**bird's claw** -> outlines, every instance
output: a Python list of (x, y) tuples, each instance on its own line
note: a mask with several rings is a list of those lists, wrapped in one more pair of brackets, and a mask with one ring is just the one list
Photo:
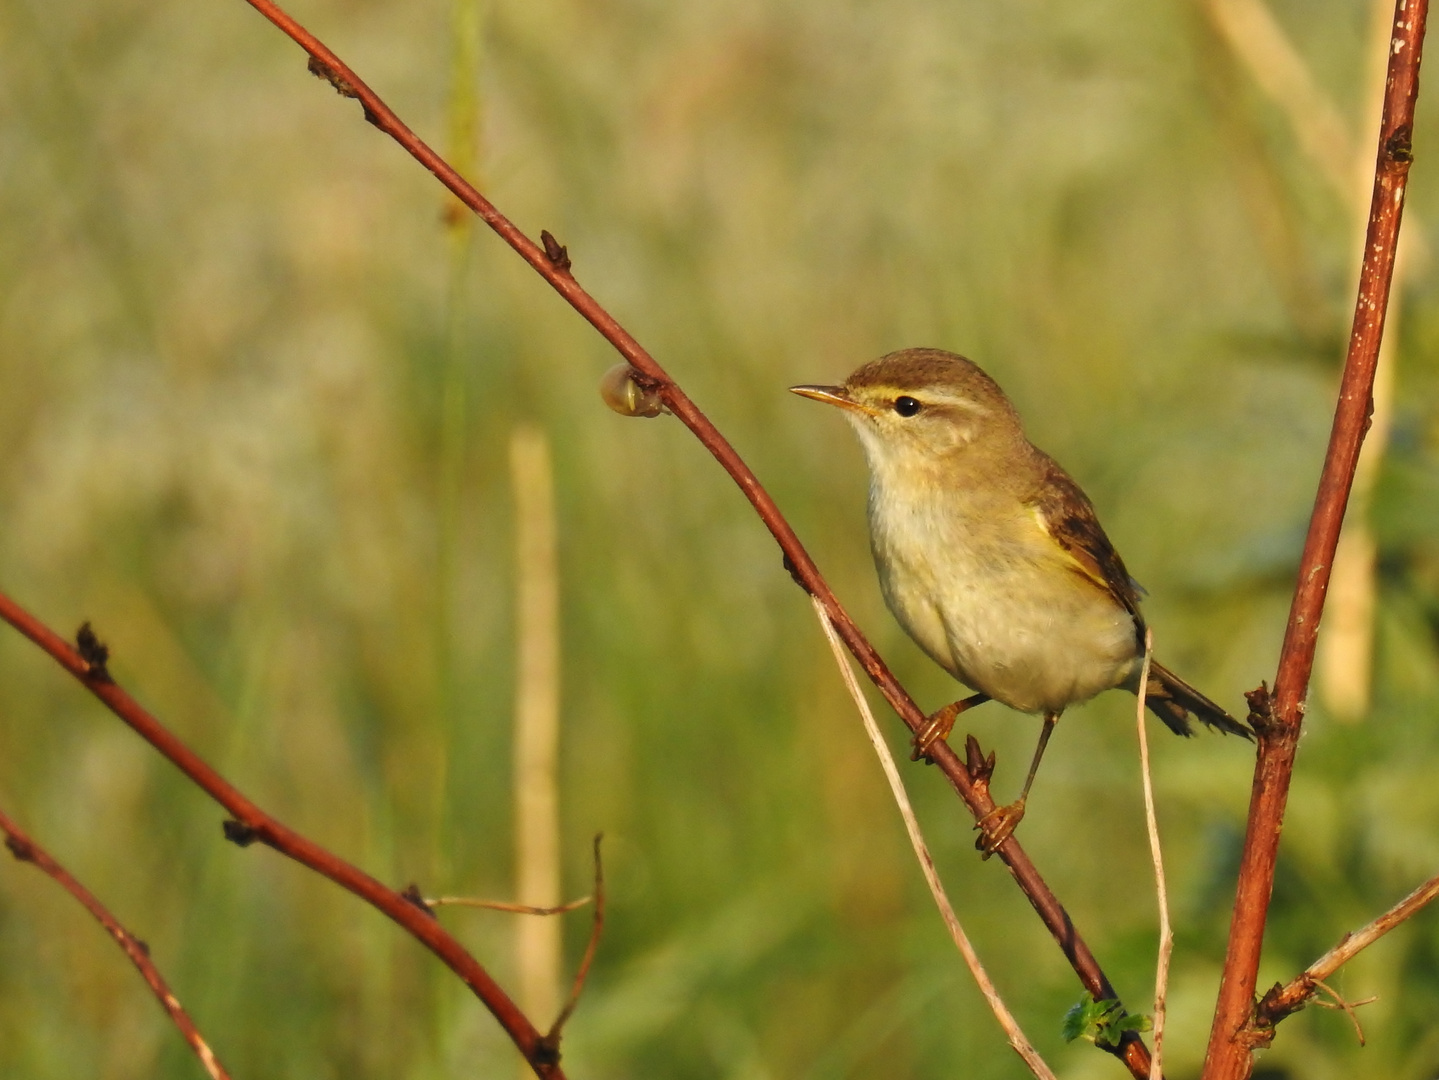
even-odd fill
[(987, 860), (1012, 834), (1024, 816), (1025, 812), (1025, 800), (1021, 799), (1013, 803), (995, 807), (975, 822), (974, 828), (980, 831), (980, 836), (976, 838), (975, 848), (982, 853), (982, 858)]
[(924, 727), (915, 735), (912, 746), (911, 761), (919, 761), (928, 758), (930, 749), (937, 742), (947, 740), (955, 724), (957, 717), (966, 705), (965, 701), (957, 701), (937, 711), (928, 718)]

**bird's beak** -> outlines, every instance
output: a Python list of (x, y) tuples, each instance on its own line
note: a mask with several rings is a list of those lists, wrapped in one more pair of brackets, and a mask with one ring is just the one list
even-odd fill
[(790, 391), (801, 396), (856, 412), (873, 415), (874, 410), (854, 399), (846, 388), (842, 386), (798, 385), (790, 387)]

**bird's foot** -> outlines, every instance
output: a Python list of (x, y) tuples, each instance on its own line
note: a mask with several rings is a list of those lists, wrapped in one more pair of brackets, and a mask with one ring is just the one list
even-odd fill
[(975, 840), (975, 848), (982, 853), (982, 857), (987, 860), (1012, 834), (1024, 816), (1026, 800), (1022, 798), (1013, 803), (995, 807), (977, 821), (974, 827), (982, 834)]
[(928, 758), (930, 750), (936, 742), (947, 740), (960, 713), (989, 699), (987, 695), (979, 693), (950, 704), (930, 715), (927, 719), (925, 726), (915, 735), (912, 746), (911, 761), (917, 761)]
[(965, 703), (958, 701), (944, 707), (929, 716), (924, 727), (914, 737), (912, 748), (911, 761), (917, 761), (927, 758), (934, 742), (947, 740)]

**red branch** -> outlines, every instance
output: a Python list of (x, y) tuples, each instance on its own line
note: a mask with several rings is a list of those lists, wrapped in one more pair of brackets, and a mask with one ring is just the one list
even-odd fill
[[(845, 611), (776, 504), (727, 440), (649, 353), (577, 282), (571, 271), (570, 258), (556, 241), (553, 258), (519, 229), (419, 137), (339, 57), (270, 0), (246, 0), (311, 56), (311, 71), (329, 81), (340, 94), (360, 101), (366, 120), (395, 140), (498, 234), (622, 355), (646, 390), (658, 394), (666, 406), (699, 439), (740, 488), (779, 545), (797, 582), (820, 601), (843, 642), (912, 732), (919, 733), (926, 718)], [(997, 852), (1065, 954), (1085, 988), (1098, 1000), (1119, 997), (1062, 907), (1017, 841), (1010, 837)], [(963, 761), (944, 743), (936, 743), (929, 754), (977, 819), (995, 808), (985, 785), (975, 783)], [(1139, 1037), (1128, 1037), (1116, 1052), (1138, 1079), (1149, 1077), (1149, 1053)]]
[(84, 627), (80, 636), (83, 654), (0, 592), (0, 617), (50, 655), (117, 715), (234, 817), (226, 828), (227, 837), (242, 844), (258, 840), (329, 879), (372, 905), (425, 945), (465, 982), (495, 1017), (542, 1080), (564, 1080), (556, 1055), (533, 1025), (484, 969), (423, 905), (397, 892), (265, 813), (211, 767), (114, 682), (105, 667), (105, 650)]
[(171, 991), (157, 967), (151, 959), (146, 944), (127, 930), (103, 904), (4, 813), (0, 810), (0, 832), (6, 835), (5, 845), (18, 861), (31, 863), (52, 878), (81, 903), (115, 940), (141, 974), (152, 991), (213, 1080), (231, 1080), (188, 1014)]
[(1249, 1075), (1252, 1048), (1267, 1044), (1269, 1029), (1253, 1029), (1254, 993), (1284, 814), (1311, 673), (1320, 618), (1345, 510), (1372, 406), (1372, 390), (1388, 302), (1408, 172), (1412, 160), (1411, 137), (1428, 0), (1397, 0), (1377, 155), (1374, 187), (1353, 325), (1332, 431), (1304, 549), (1272, 697), (1257, 695), (1259, 745), (1250, 808), (1224, 970), (1203, 1075), (1206, 1080), (1238, 1080)]
[(1439, 877), (1434, 877), (1418, 887), (1394, 906), (1358, 930), (1345, 933), (1338, 944), (1318, 959), (1287, 984), (1274, 986), (1265, 994), (1256, 1009), (1257, 1025), (1270, 1027), (1306, 1005), (1325, 980), (1360, 952), (1415, 915), (1439, 896)]

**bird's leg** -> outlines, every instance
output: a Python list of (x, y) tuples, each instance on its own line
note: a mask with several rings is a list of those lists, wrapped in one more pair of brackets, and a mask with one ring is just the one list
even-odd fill
[(945, 706), (928, 717), (925, 725), (915, 737), (913, 741), (911, 760), (916, 761), (927, 758), (930, 749), (936, 741), (946, 740), (950, 734), (958, 716), (969, 709), (990, 700), (989, 695), (977, 693), (969, 697)]
[(1014, 803), (995, 807), (976, 822), (975, 827), (982, 833), (976, 840), (976, 849), (981, 851), (986, 859), (1010, 836), (1024, 816), (1027, 797), (1046, 747), (1060, 714), (1054, 712), (1046, 713), (1039, 739), (1020, 797)]

